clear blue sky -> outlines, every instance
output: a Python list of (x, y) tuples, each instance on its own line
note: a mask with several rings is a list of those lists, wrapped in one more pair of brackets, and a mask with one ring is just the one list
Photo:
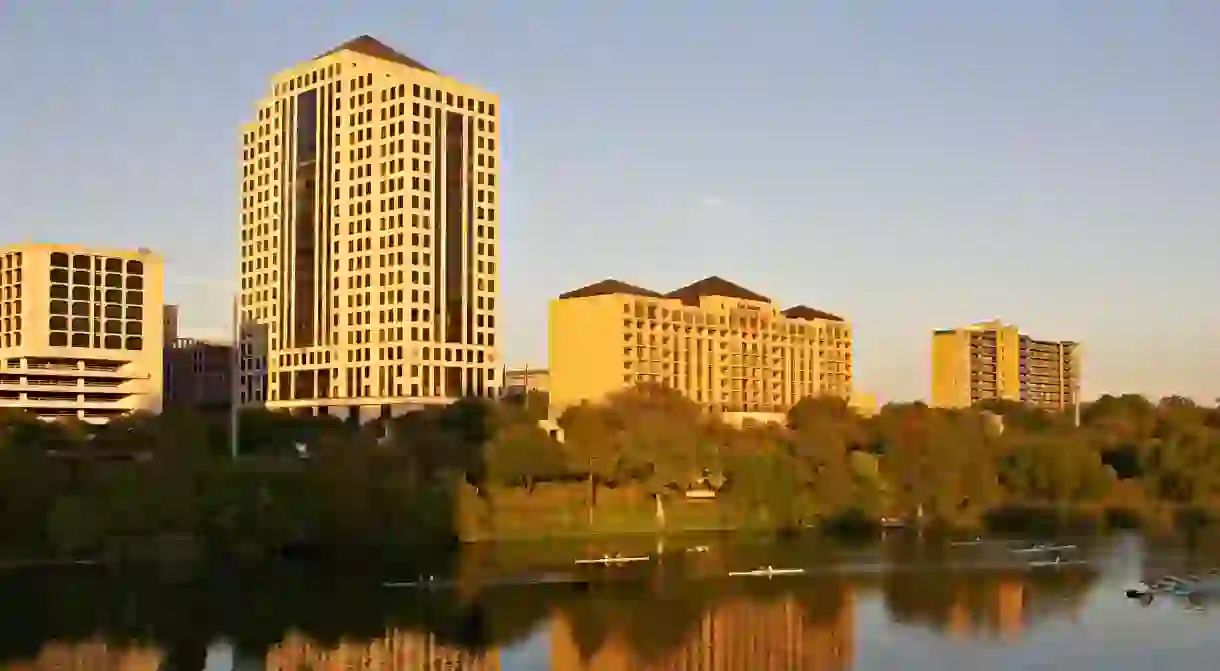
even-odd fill
[(0, 60), (9, 68), (0, 113), (0, 238), (149, 246), (167, 255), (169, 299), (182, 302), (187, 329), (220, 331), (227, 319), (223, 287), (237, 265), (238, 129), (274, 72), (367, 32), (436, 69), (500, 93), (504, 110), (504, 337), (510, 364), (546, 361), (546, 300), (565, 290), (609, 276), (663, 290), (714, 273), (789, 304), (803, 303), (846, 315), (856, 324), (859, 385), (892, 400), (926, 395), (930, 330), (999, 316), (1040, 337), (1080, 339), (1088, 344), (1085, 395), (1114, 391), (1220, 397), (1220, 122), (1220, 3), (1135, 0), (908, 1), (708, 0), (360, 2), (351, 0), (104, 2), (10, 0), (0, 3)]

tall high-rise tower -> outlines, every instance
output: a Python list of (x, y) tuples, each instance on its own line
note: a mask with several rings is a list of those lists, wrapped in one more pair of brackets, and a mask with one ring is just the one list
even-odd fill
[(269, 96), (258, 102), (256, 119), (242, 128), (241, 309), (243, 322), (265, 325), (268, 343), (268, 406), (370, 416), (468, 396), (492, 396), (499, 386), (499, 345), (497, 341), (499, 98), (440, 74), (366, 35), (274, 76)]

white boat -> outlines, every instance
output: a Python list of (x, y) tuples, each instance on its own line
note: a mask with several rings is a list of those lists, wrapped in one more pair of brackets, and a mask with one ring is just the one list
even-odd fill
[(637, 562), (648, 561), (651, 556), (643, 556), (625, 557), (621, 555), (604, 555), (600, 558), (586, 559), (577, 559), (574, 563), (579, 565), (590, 564), (598, 564), (606, 566)]
[(1073, 544), (1064, 545), (1042, 544), (1036, 544), (1029, 547), (1023, 548), (1019, 548), (1011, 550), (1014, 553), (1020, 554), (1027, 553), (1036, 553), (1051, 552), (1071, 550), (1075, 550), (1077, 546)]
[(443, 582), (438, 580), (435, 576), (429, 576), (415, 581), (385, 582), (381, 585), (385, 588), (399, 588), (422, 587), (433, 587), (438, 586)]
[(801, 568), (781, 569), (777, 569), (769, 565), (763, 568), (747, 571), (729, 572), (729, 577), (744, 577), (748, 576), (755, 577), (770, 577), (788, 575), (799, 575), (805, 573), (805, 569)]
[(1037, 560), (1028, 562), (1028, 566), (1032, 568), (1051, 567), (1083, 565), (1088, 563), (1083, 560), (1063, 560), (1057, 556), (1055, 560)]

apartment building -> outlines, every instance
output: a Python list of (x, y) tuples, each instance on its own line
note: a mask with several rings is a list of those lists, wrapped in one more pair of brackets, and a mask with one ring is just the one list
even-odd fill
[(852, 328), (842, 317), (801, 305), (785, 309), (770, 299), (714, 275), (665, 294), (609, 279), (562, 294), (549, 305), (550, 398), (552, 415), (583, 401), (598, 401), (616, 390), (639, 383), (657, 383), (669, 386), (715, 411), (734, 413), (781, 413), (803, 397), (831, 394), (848, 400), (852, 393)]
[(159, 412), (162, 406), (163, 342), (163, 259), (145, 248), (133, 251), (88, 248), (74, 245), (24, 244), (0, 250), (0, 408), (19, 408), (47, 419), (74, 417), (96, 424), (136, 410)]
[(1061, 410), (1072, 408), (1077, 402), (1081, 380), (1081, 346), (1077, 342), (1038, 339), (1023, 333), (1016, 326), (993, 320), (964, 327), (934, 331), (932, 342), (932, 398), (934, 407), (963, 408), (985, 400), (1006, 400), (1026, 403), (1046, 409)]
[(242, 322), (265, 326), (268, 343), (268, 406), (361, 417), (392, 414), (425, 404), (448, 402), (463, 396), (497, 396), (500, 350), (497, 335), (500, 122), (498, 97), (438, 72), (368, 36), (361, 36), (274, 76), (265, 98), (257, 102), (254, 120), (242, 128), (241, 241)]

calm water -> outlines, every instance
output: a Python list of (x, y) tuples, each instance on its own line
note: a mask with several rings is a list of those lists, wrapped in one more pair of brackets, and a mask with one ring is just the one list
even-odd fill
[[(1220, 667), (1220, 609), (1163, 596), (1146, 605), (1126, 597), (1123, 590), (1138, 580), (1166, 573), (1200, 573), (1220, 564), (1220, 555), (1180, 544), (1150, 544), (1133, 538), (1077, 539), (1063, 558), (1083, 563), (1031, 568), (1028, 555), (1012, 553), (1019, 541), (960, 546), (900, 539), (877, 545), (845, 548), (810, 540), (768, 545), (716, 540), (655, 547), (650, 540), (615, 543), (626, 555), (650, 555), (650, 560), (615, 568), (575, 566), (572, 560), (611, 551), (606, 547), (487, 547), (467, 552), (429, 587), (383, 588), (380, 582), (406, 576), (306, 572), (283, 566), (270, 573), (146, 580), (110, 577), (87, 571), (0, 576), (0, 669), (160, 670), (445, 669), (524, 671), (733, 670), (1002, 670), (1006, 669), (1213, 670)], [(803, 576), (729, 577), (727, 573), (767, 566), (805, 569)]]

